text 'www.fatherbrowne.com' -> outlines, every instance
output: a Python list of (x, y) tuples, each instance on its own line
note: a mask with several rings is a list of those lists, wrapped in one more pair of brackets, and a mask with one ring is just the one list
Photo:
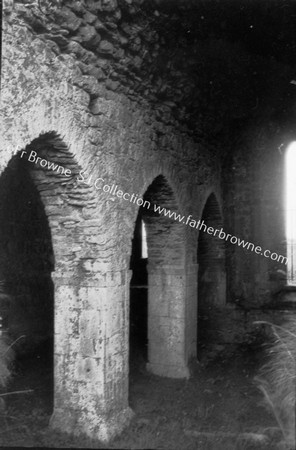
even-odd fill
[[(251, 242), (246, 241), (235, 236), (225, 232), (223, 228), (215, 229), (213, 227), (205, 225), (204, 220), (197, 220), (193, 219), (192, 215), (185, 216), (155, 204), (153, 204), (153, 210), (154, 212), (169, 218), (179, 223), (189, 226), (198, 230), (217, 237), (230, 243), (254, 252), (265, 257), (284, 264), (287, 264), (288, 261), (287, 257), (278, 254), (267, 249), (263, 251), (262, 247)], [(115, 197), (124, 199), (125, 200), (147, 209), (151, 210), (151, 205), (150, 201), (143, 199), (137, 194), (132, 194), (122, 191), (115, 183), (111, 184), (104, 184), (105, 180), (102, 178), (97, 178), (93, 183), (94, 187), (99, 190), (102, 190), (112, 196), (111, 200), (115, 201)], [(85, 173), (81, 170), (79, 181), (88, 184), (92, 184), (92, 178), (86, 178)]]
[[(159, 205), (153, 204), (153, 211), (158, 214), (169, 218), (177, 222), (219, 238), (238, 246), (256, 253), (272, 260), (285, 264), (288, 262), (288, 258), (271, 251), (267, 249), (265, 250), (251, 242), (246, 241), (235, 236), (225, 232), (223, 228), (215, 229), (211, 226), (207, 226), (204, 221), (193, 219), (192, 215), (184, 216)], [(88, 177), (85, 171), (81, 170), (76, 181), (82, 183), (89, 185), (110, 195), (110, 200), (115, 201), (115, 198), (119, 198), (147, 209), (151, 210), (151, 205), (150, 201), (144, 199), (137, 194), (126, 192), (120, 189), (115, 183), (111, 184), (105, 184), (105, 180), (100, 177), (93, 180), (93, 176)], [(55, 163), (49, 161), (38, 156), (36, 151), (32, 150), (27, 157), (28, 161), (40, 166), (44, 169), (50, 170), (67, 177), (73, 176), (71, 170)], [(28, 152), (22, 150), (20, 157), (23, 158)]]

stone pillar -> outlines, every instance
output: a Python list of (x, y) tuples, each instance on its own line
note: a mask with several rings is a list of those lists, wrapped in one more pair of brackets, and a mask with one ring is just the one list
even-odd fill
[(186, 324), (185, 328), (186, 344), (186, 356), (188, 361), (192, 358), (196, 358), (197, 354), (197, 327), (198, 295), (197, 291), (198, 269), (198, 264), (187, 265), (186, 272)]
[(187, 366), (185, 334), (186, 318), (185, 312), (186, 296), (186, 278), (185, 269), (179, 266), (167, 265), (155, 265), (151, 266), (148, 262), (148, 359), (147, 370), (157, 375), (175, 378), (189, 378), (189, 370)]
[(132, 412), (128, 406), (128, 303), (130, 272), (127, 268), (110, 270), (110, 265), (100, 264), (93, 260), (84, 260), (78, 274), (69, 277), (56, 272), (53, 277), (55, 288), (55, 311), (54, 390), (54, 410), (51, 420), (51, 427), (76, 435), (84, 434), (92, 438), (108, 441), (122, 430), (129, 422)]
[(208, 306), (217, 307), (224, 307), (226, 303), (226, 282), (225, 259), (223, 258), (212, 258), (208, 260), (204, 260), (202, 264), (200, 263), (201, 268), (201, 272), (199, 275), (199, 294), (202, 299), (202, 306), (210, 307)]

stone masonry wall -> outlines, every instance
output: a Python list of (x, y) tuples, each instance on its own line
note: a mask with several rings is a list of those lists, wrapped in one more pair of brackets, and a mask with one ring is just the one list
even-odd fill
[[(123, 191), (143, 197), (148, 187), (158, 175), (164, 176), (174, 194), (175, 204), (181, 214), (191, 214), (198, 219), (205, 199), (211, 191), (219, 192), (220, 176), (219, 162), (212, 163), (210, 154), (203, 144), (194, 142), (183, 126), (178, 127), (169, 107), (163, 103), (157, 109), (146, 100), (127, 95), (126, 90), (116, 89), (122, 82), (108, 77), (100, 79), (98, 64), (106, 64), (112, 48), (102, 38), (100, 45), (103, 55), (96, 57), (97, 65), (92, 65), (91, 60), (83, 61), (94, 68), (96, 76), (82, 74), (82, 62), (75, 52), (62, 53), (57, 47), (65, 43), (64, 33), (57, 36), (55, 40), (34, 23), (30, 24), (22, 5), (15, 3), (13, 9), (7, 13), (4, 25), (1, 114), (1, 170), (3, 171), (13, 156), (27, 158), (27, 171), (40, 195), (51, 232), (54, 260), (54, 271), (50, 274), (54, 285), (55, 381), (55, 404), (51, 425), (71, 433), (83, 433), (106, 441), (119, 432), (132, 415), (128, 406), (128, 304), (130, 274), (129, 267), (131, 244), (138, 208), (134, 203), (114, 197), (99, 187), (115, 184)], [(187, 312), (196, 309), (197, 268), (196, 263), (197, 233), (184, 227), (180, 244), (183, 249), (183, 257), (178, 267), (163, 268), (167, 285), (178, 278), (178, 301), (182, 302), (175, 311), (172, 318), (179, 323), (177, 327), (171, 322), (169, 334), (177, 343), (175, 356), (171, 355), (166, 369), (161, 373), (173, 376), (188, 376), (188, 361), (196, 350), (196, 315)], [(59, 174), (35, 163), (37, 156), (60, 165), (70, 171), (70, 176)], [(78, 39), (68, 39), (67, 43), (82, 52)], [(165, 255), (169, 264), (174, 245), (172, 240)], [(93, 28), (89, 25), (79, 32), (88, 34)], [(93, 17), (90, 12), (86, 19), (92, 23)]]
[[(16, 198), (19, 187), (6, 182), (7, 169), (16, 163), (30, 186), (19, 198), (27, 201), (32, 193), (51, 237), (50, 262), (46, 270), (47, 280), (54, 290), (55, 402), (51, 425), (71, 433), (82, 433), (107, 441), (125, 426), (132, 414), (128, 405), (129, 293), (132, 240), (140, 205), (136, 199), (149, 200), (196, 220), (201, 219), (207, 201), (214, 194), (221, 217), (215, 222), (229, 233), (283, 254), (282, 193), (276, 189), (283, 179), (283, 157), (277, 148), (293, 134), (280, 122), (276, 112), (288, 96), (276, 83), (288, 83), (292, 72), (286, 67), (256, 55), (251, 58), (245, 47), (207, 33), (197, 7), (188, 12), (183, 1), (174, 14), (169, 2), (132, 0), (28, 1), (25, 6), (21, 1), (6, 2), (4, 9), (0, 125), (1, 220), (0, 243), (4, 248), (8, 240), (9, 219), (15, 223), (18, 212)], [(198, 255), (198, 231), (183, 224), (143, 210), (148, 234), (148, 316), (149, 360), (148, 369), (161, 376), (189, 377), (189, 361), (197, 352), (197, 298), (198, 264), (203, 262)], [(254, 318), (277, 316), (285, 308), (273, 309), (273, 301), (284, 284), (278, 272), (279, 266), (263, 257), (227, 244), (218, 271), (209, 270), (213, 290), (216, 279), (223, 277), (223, 301), (219, 307), (209, 297), (209, 334), (224, 343), (242, 342)], [(1, 252), (0, 275), (7, 279), (8, 267), (16, 267), (10, 252)], [(20, 289), (25, 310), (36, 302), (31, 285), (28, 296), (23, 283)], [(41, 160), (65, 167), (64, 173), (49, 169)], [(34, 279), (42, 279), (42, 264), (38, 264)], [(23, 238), (20, 228), (13, 222), (19, 243)], [(293, 111), (293, 95), (285, 114)], [(25, 260), (26, 252), (19, 245), (21, 259)], [(27, 329), (33, 329), (33, 320), (28, 320)], [(35, 234), (29, 226), (28, 236)], [(293, 129), (293, 113), (289, 125)], [(25, 276), (30, 279), (31, 268)]]

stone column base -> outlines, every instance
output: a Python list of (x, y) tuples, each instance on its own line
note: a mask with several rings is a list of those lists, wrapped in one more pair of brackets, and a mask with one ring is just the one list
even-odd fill
[(78, 436), (82, 435), (104, 442), (108, 442), (123, 431), (129, 424), (134, 414), (131, 408), (127, 407), (121, 411), (107, 414), (100, 414), (96, 415), (91, 412), (80, 411), (76, 410), (71, 410), (67, 408), (63, 409), (55, 409), (51, 417), (49, 426), (53, 429), (63, 432), (73, 436)]
[(146, 366), (147, 371), (156, 375), (164, 377), (182, 379), (182, 378), (186, 378), (186, 379), (190, 378), (190, 373), (189, 368), (185, 366), (169, 365), (163, 365), (159, 364), (147, 363)]

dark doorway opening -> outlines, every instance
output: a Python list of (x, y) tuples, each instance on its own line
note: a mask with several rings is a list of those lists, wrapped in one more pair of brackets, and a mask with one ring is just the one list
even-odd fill
[(12, 158), (0, 179), (0, 279), (2, 283), (2, 298), (5, 298), (5, 305), (0, 303), (0, 314), (2, 318), (3, 328), (2, 338), (8, 339), (12, 344), (15, 356), (9, 390), (27, 390), (32, 391), (25, 395), (7, 397), (7, 403), (12, 402), (16, 408), (22, 409), (40, 407), (40, 402), (48, 415), (53, 411), (53, 366), (54, 304), (54, 288), (50, 273), (54, 270), (54, 261), (50, 230), (48, 221), (40, 195), (30, 175), (32, 164), (20, 158), (19, 154)]
[(145, 232), (145, 224), (143, 218), (142, 210), (140, 209), (136, 220), (134, 234), (132, 242), (132, 251), (130, 263), (130, 268), (132, 271), (132, 276), (130, 284), (130, 368), (135, 370), (141, 368), (146, 365), (148, 357), (148, 279), (147, 266), (148, 262), (147, 253), (147, 244)]
[[(202, 229), (199, 231), (198, 246), (198, 313), (197, 336), (197, 356), (200, 361), (207, 353), (208, 349), (219, 341), (219, 325), (218, 321), (219, 313), (216, 313), (225, 305), (226, 297), (226, 282), (225, 259), (225, 248), (224, 241), (219, 238), (219, 233), (214, 234), (209, 234)], [(210, 194), (203, 211), (202, 220), (207, 227), (211, 227), (215, 230), (221, 230), (223, 223), (218, 202), (214, 194)]]
[[(161, 212), (164, 210), (178, 211), (178, 205), (172, 189), (164, 176), (158, 175), (148, 187), (143, 197), (143, 203), (139, 210), (135, 225), (130, 266), (132, 273), (130, 288), (130, 369), (138, 360), (137, 367), (159, 375), (169, 377), (175, 377), (183, 370), (184, 346), (179, 337), (183, 332), (184, 317), (183, 315), (184, 309), (180, 299), (183, 287), (180, 275), (180, 267), (183, 268), (185, 250), (184, 249), (183, 226)], [(140, 358), (134, 358), (135, 352)]]

